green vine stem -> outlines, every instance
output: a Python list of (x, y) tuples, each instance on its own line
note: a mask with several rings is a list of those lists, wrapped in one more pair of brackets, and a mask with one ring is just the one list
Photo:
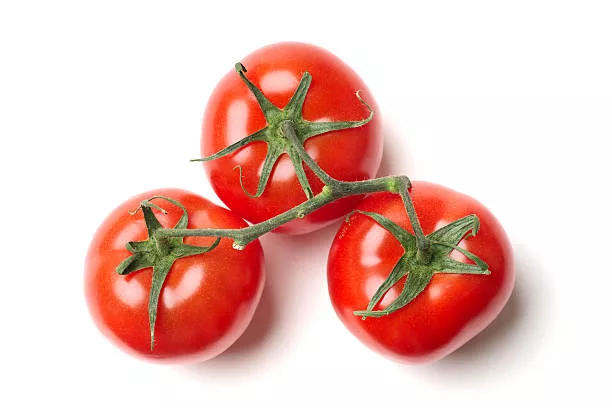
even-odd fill
[(287, 211), (260, 223), (239, 229), (160, 229), (154, 232), (157, 237), (181, 237), (194, 236), (231, 238), (234, 242), (233, 247), (240, 250), (254, 240), (284, 224), (297, 218), (301, 218), (322, 207), (342, 197), (385, 191), (397, 192), (397, 185), (409, 186), (410, 182), (406, 176), (390, 176), (380, 178), (351, 183), (339, 182), (324, 186), (322, 191), (314, 197)]
[(411, 185), (409, 178), (403, 175), (389, 176), (367, 180), (351, 182), (340, 181), (328, 175), (308, 154), (297, 138), (293, 123), (287, 120), (282, 123), (280, 129), (300, 158), (325, 185), (321, 192), (297, 206), (268, 220), (240, 229), (159, 229), (155, 233), (159, 237), (213, 236), (230, 238), (234, 241), (233, 248), (242, 249), (252, 241), (284, 224), (297, 218), (301, 218), (330, 203), (344, 197), (385, 191), (400, 194), (416, 235), (419, 259), (426, 263), (430, 256), (429, 251), (430, 244), (424, 235), (408, 191)]

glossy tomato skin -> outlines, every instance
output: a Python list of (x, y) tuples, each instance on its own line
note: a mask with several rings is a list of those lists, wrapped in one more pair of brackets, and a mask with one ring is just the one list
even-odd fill
[[(322, 48), (302, 43), (279, 43), (259, 49), (241, 60), (247, 71), (248, 78), (259, 87), (272, 103), (281, 108), (290, 100), (304, 72), (312, 74), (312, 83), (304, 104), (303, 118), (310, 121), (354, 121), (366, 118), (370, 112), (357, 100), (355, 93), (360, 90), (362, 96), (375, 111), (374, 119), (362, 127), (326, 133), (306, 140), (305, 149), (327, 173), (336, 178), (348, 181), (361, 180), (375, 177), (382, 155), (382, 138), (380, 114), (374, 99), (361, 79), (337, 57)], [(205, 169), (216, 193), (228, 207), (250, 222), (257, 223), (279, 214), (303, 202), (306, 198), (296, 176), (290, 159), (285, 153), (274, 168), (266, 190), (260, 198), (250, 198), (242, 191), (236, 166), (243, 167), (243, 184), (252, 195), (257, 189), (261, 169), (267, 150), (265, 142), (258, 142), (220, 159), (204, 163)], [(211, 96), (204, 116), (201, 149), (202, 156), (208, 156), (257, 131), (266, 126), (266, 121), (255, 99), (235, 71), (231, 71), (218, 84)], [(320, 228), (349, 212), (362, 198), (354, 196), (339, 200), (305, 217), (279, 227), (276, 231), (296, 234), (309, 232)], [(321, 191), (322, 185), (310, 170), (305, 171), (315, 194)]]
[[(415, 181), (410, 192), (425, 235), (468, 214), (475, 214), (480, 218), (481, 228), (477, 235), (463, 239), (460, 246), (475, 254), (489, 264), (490, 275), (435, 274), (427, 287), (407, 306), (387, 316), (363, 320), (352, 313), (356, 310), (364, 310), (377, 288), (386, 278), (404, 251), (393, 236), (368, 217), (358, 214), (352, 216), (349, 223), (343, 224), (333, 242), (328, 261), (328, 289), (334, 309), (347, 328), (367, 346), (394, 360), (405, 363), (423, 363), (441, 359), (461, 346), (492, 322), (506, 303), (513, 289), (515, 276), (511, 246), (501, 225), (487, 208), (472, 198), (436, 184)], [(359, 210), (378, 212), (412, 232), (401, 200), (397, 194), (381, 193), (369, 196), (358, 206)], [(384, 309), (402, 290), (404, 278), (385, 295), (377, 309)], [(465, 262), (465, 258), (455, 250), (451, 255)]]
[[(147, 239), (147, 232), (142, 213), (130, 216), (129, 211), (138, 208), (141, 201), (159, 195), (175, 199), (185, 206), (189, 215), (188, 228), (240, 228), (247, 225), (239, 216), (192, 193), (176, 189), (164, 189), (145, 193), (131, 198), (114, 210), (102, 223), (90, 244), (85, 267), (85, 293), (88, 306), (94, 321), (103, 334), (123, 350), (138, 357), (164, 363), (194, 363), (209, 359), (221, 353), (237, 340), (249, 324), (261, 296), (264, 283), (263, 252), (259, 241), (253, 242), (242, 251), (233, 250), (231, 240), (222, 239), (218, 247), (207, 253), (178, 259), (171, 268), (160, 295), (155, 333), (155, 347), (151, 352), (148, 316), (148, 301), (152, 275), (151, 267), (121, 277), (115, 271), (116, 266), (131, 254), (123, 247), (127, 242)], [(156, 216), (164, 227), (173, 227), (182, 215), (180, 208), (158, 199), (157, 204), (168, 211), (167, 216), (156, 211)], [(211, 245), (213, 238), (194, 237), (185, 239), (184, 243), (196, 245)]]

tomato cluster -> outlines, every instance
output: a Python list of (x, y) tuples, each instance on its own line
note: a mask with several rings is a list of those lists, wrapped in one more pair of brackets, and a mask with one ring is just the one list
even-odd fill
[(190, 192), (173, 189), (151, 191), (130, 198), (111, 213), (101, 225), (91, 243), (85, 267), (85, 291), (88, 307), (99, 329), (120, 348), (138, 357), (161, 362), (196, 362), (212, 358), (227, 349), (246, 329), (258, 304), (264, 285), (264, 256), (258, 237), (268, 231), (293, 234), (311, 232), (340, 218), (346, 217), (333, 241), (328, 259), (328, 290), (335, 311), (347, 328), (369, 347), (399, 362), (422, 362), (440, 359), (472, 338), (495, 318), (510, 297), (514, 282), (511, 246), (500, 224), (482, 204), (458, 192), (430, 183), (399, 184), (391, 177), (369, 182), (376, 175), (382, 152), (381, 119), (375, 101), (362, 80), (336, 56), (320, 48), (302, 43), (279, 43), (255, 51), (217, 84), (204, 114), (201, 145), (205, 171), (215, 192), (231, 210), (224, 209)]

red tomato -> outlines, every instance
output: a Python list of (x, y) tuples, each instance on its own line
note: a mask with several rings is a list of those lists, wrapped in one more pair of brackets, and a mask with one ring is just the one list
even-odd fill
[[(376, 290), (387, 277), (404, 251), (392, 235), (370, 218), (360, 214), (353, 215), (348, 223), (343, 224), (333, 242), (328, 261), (328, 286), (333, 307), (342, 321), (353, 334), (369, 347), (394, 360), (406, 363), (434, 361), (447, 355), (461, 346), (492, 322), (508, 300), (514, 285), (513, 257), (509, 241), (502, 227), (488, 209), (472, 198), (441, 186), (423, 182), (415, 182), (411, 190), (411, 195), (425, 235), (464, 216), (474, 214), (479, 217), (481, 226), (477, 235), (464, 238), (459, 246), (477, 255), (489, 265), (490, 275), (435, 274), (427, 287), (411, 302), (400, 310), (379, 318), (369, 316), (365, 321), (352, 313), (357, 310), (364, 310)], [(388, 193), (370, 195), (358, 206), (358, 210), (378, 212), (412, 233), (400, 196)], [(402, 278), (383, 298), (375, 310), (382, 310), (393, 301), (401, 291), (406, 278)], [(457, 251), (453, 251), (450, 256), (465, 263), (466, 258)]]
[[(303, 119), (310, 121), (357, 121), (368, 117), (369, 111), (355, 96), (357, 90), (376, 113), (373, 119), (363, 127), (328, 132), (305, 141), (305, 149), (327, 173), (340, 180), (352, 181), (373, 178), (379, 166), (382, 152), (381, 122), (374, 99), (361, 79), (337, 57), (322, 48), (300, 43), (279, 43), (259, 49), (241, 61), (248, 71), (246, 75), (267, 97), (276, 107), (283, 108), (291, 98), (304, 72), (312, 74), (312, 82), (303, 107)], [(204, 164), (213, 188), (222, 201), (231, 209), (250, 222), (258, 223), (292, 208), (305, 200), (306, 196), (297, 179), (291, 160), (285, 153), (275, 167), (266, 189), (260, 198), (249, 198), (240, 187), (238, 172), (234, 170), (237, 165), (243, 168), (243, 185), (252, 195), (256, 192), (267, 147), (265, 142), (255, 142), (228, 156)], [(266, 120), (254, 97), (234, 70), (222, 79), (213, 92), (204, 114), (201, 150), (203, 156), (209, 156), (266, 126)], [(284, 225), (275, 231), (290, 233), (306, 233), (320, 228), (349, 212), (363, 198), (354, 196), (339, 200), (307, 216)], [(315, 195), (322, 190), (322, 184), (310, 170), (305, 170)]]
[[(153, 268), (147, 268), (122, 277), (114, 269), (131, 253), (125, 248), (126, 242), (146, 240), (148, 235), (142, 213), (130, 216), (129, 211), (138, 208), (141, 201), (159, 195), (177, 200), (186, 207), (189, 217), (188, 228), (240, 228), (248, 225), (233, 213), (189, 192), (175, 189), (165, 189), (145, 193), (131, 198), (112, 212), (99, 228), (90, 246), (85, 266), (85, 293), (89, 309), (99, 329), (120, 348), (136, 356), (151, 360), (174, 363), (191, 363), (209, 359), (221, 353), (237, 340), (249, 324), (260, 298), (264, 283), (263, 252), (259, 241), (254, 241), (241, 251), (233, 250), (231, 239), (222, 239), (217, 247), (207, 253), (178, 259), (171, 268), (160, 294), (155, 331), (155, 347), (151, 351), (148, 315), (148, 301)], [(160, 199), (154, 202), (168, 211), (167, 215), (154, 212), (163, 227), (173, 227), (182, 215), (181, 209)], [(205, 246), (211, 245), (215, 238), (194, 237), (184, 239), (185, 244)]]

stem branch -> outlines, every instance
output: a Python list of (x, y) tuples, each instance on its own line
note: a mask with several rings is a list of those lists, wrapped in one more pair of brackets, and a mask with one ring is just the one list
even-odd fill
[(394, 176), (370, 180), (351, 182), (346, 182), (340, 181), (330, 176), (308, 155), (302, 143), (298, 140), (294, 125), (291, 121), (284, 121), (281, 125), (281, 130), (300, 157), (323, 183), (331, 188), (333, 192), (340, 191), (341, 197), (344, 192), (349, 192), (347, 195), (358, 194), (362, 194), (380, 191), (380, 184), (382, 180), (386, 180), (388, 189), (382, 191), (389, 191), (395, 193), (399, 193), (402, 199), (411, 224), (415, 233), (417, 244), (417, 260), (424, 264), (429, 263), (431, 256), (430, 243), (424, 234), (408, 191), (411, 184), (407, 176)]
[(374, 192), (389, 191), (390, 180), (398, 179), (406, 176), (391, 176), (359, 182), (349, 183), (340, 182), (343, 188), (333, 190), (329, 186), (325, 186), (321, 192), (312, 198), (289, 210), (263, 222), (239, 229), (159, 229), (154, 232), (158, 238), (165, 237), (176, 237), (199, 236), (206, 237), (210, 236), (230, 238), (234, 240), (234, 247), (238, 249), (242, 249), (248, 244), (263, 235), (286, 223), (309, 214), (314, 211), (342, 197), (364, 194)]
[(322, 207), (342, 197), (387, 191), (398, 194), (401, 196), (414, 231), (417, 242), (417, 259), (424, 263), (428, 262), (431, 257), (430, 244), (423, 232), (415, 212), (414, 206), (408, 192), (410, 181), (407, 176), (389, 176), (353, 182), (340, 181), (328, 175), (308, 154), (299, 140), (295, 131), (295, 127), (291, 121), (284, 121), (281, 125), (281, 131), (295, 150), (299, 157), (315, 174), (325, 185), (322, 191), (318, 194), (297, 206), (287, 211), (260, 223), (239, 229), (158, 229), (155, 233), (158, 238), (169, 237), (210, 236), (231, 238), (234, 242), (234, 248), (241, 249), (261, 236), (297, 218), (301, 218)]

